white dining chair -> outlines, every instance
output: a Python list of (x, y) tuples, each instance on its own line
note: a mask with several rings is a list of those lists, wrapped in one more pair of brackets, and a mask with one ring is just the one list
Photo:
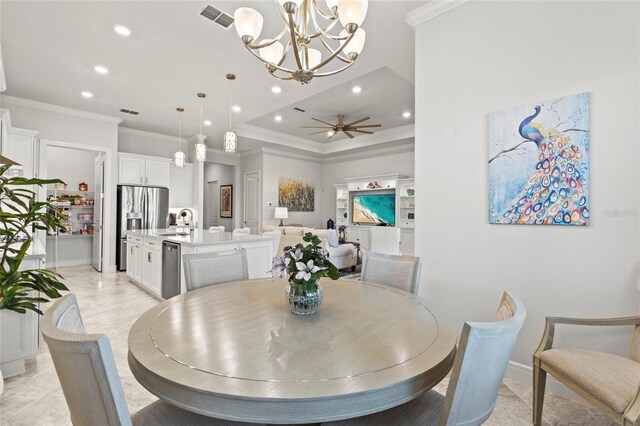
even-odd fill
[(360, 426), (413, 425), (428, 426), (481, 425), (491, 416), (513, 348), (526, 316), (526, 312), (522, 303), (506, 291), (502, 297), (494, 322), (466, 322), (463, 328), (455, 358), (446, 395), (446, 397), (431, 389), (412, 401), (385, 411), (370, 415), (342, 421), (322, 424), (336, 426)]
[(274, 257), (280, 256), (282, 254), (279, 250), (280, 243), (282, 235), (282, 233), (278, 230), (271, 230), (273, 231), (269, 231), (263, 232), (263, 235), (272, 239), (273, 245), (273, 251)]
[(225, 232), (225, 227), (223, 226), (212, 226), (208, 228), (209, 232)]
[(370, 227), (369, 232), (369, 240), (368, 247), (365, 247), (366, 250), (377, 253), (395, 255), (401, 255), (400, 247), (401, 229), (397, 227), (382, 227), (379, 226), (375, 227)]
[(244, 424), (215, 419), (190, 412), (159, 400), (145, 407), (131, 416), (127, 404), (109, 340), (104, 334), (87, 334), (82, 319), (77, 303), (75, 294), (70, 293), (57, 300), (44, 314), (41, 325), (42, 333), (48, 347), (70, 412), (71, 422), (75, 425), (133, 425), (138, 426), (203, 425), (227, 426)]
[(237, 228), (233, 230), (233, 234), (238, 235), (250, 235), (250, 228), (246, 227), (244, 228)]
[(361, 271), (361, 279), (362, 281), (394, 287), (417, 295), (419, 289), (422, 260), (421, 258), (407, 255), (401, 256), (370, 252), (366, 252), (363, 257)]
[(249, 278), (246, 248), (227, 252), (191, 254), (186, 254), (182, 256), (184, 266), (186, 290), (190, 291), (211, 285), (233, 281), (245, 280)]

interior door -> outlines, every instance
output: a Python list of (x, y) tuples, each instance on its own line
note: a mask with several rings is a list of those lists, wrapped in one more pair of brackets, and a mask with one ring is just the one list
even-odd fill
[(207, 206), (207, 227), (215, 226), (219, 226), (219, 201), (220, 195), (219, 184), (217, 180), (212, 182), (208, 182), (208, 192), (209, 202)]
[(95, 202), (94, 207), (93, 232), (93, 248), (92, 265), (97, 271), (102, 272), (103, 252), (103, 214), (104, 192), (104, 155), (100, 154), (95, 158), (94, 179), (94, 198)]
[(260, 174), (257, 170), (256, 172), (244, 173), (244, 226), (250, 228), (252, 234), (257, 234), (260, 221), (260, 202), (259, 198), (260, 192)]

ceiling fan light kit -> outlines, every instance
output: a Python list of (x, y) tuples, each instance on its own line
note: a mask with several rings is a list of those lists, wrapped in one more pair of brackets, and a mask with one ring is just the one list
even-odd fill
[(369, 116), (364, 117), (348, 123), (343, 122), (345, 118), (344, 114), (337, 114), (338, 122), (334, 124), (312, 117), (311, 119), (320, 123), (324, 126), (302, 126), (302, 128), (315, 129), (323, 129), (309, 134), (314, 135), (327, 132), (328, 139), (330, 139), (341, 131), (351, 139), (355, 137), (352, 133), (373, 134), (371, 131), (361, 129), (370, 128), (377, 128), (381, 127), (381, 124), (376, 124), (360, 125), (358, 124), (371, 119)]
[[(264, 17), (257, 11), (247, 7), (238, 8), (234, 14), (237, 32), (247, 49), (267, 66), (268, 73), (281, 80), (294, 80), (304, 84), (308, 83), (315, 77), (322, 77), (334, 75), (351, 67), (364, 48), (366, 33), (361, 27), (368, 9), (368, 0), (324, 0), (325, 7), (320, 7), (317, 0), (274, 0), (276, 9), (283, 21), (283, 30), (274, 38), (266, 39), (256, 42), (262, 31)], [(319, 71), (335, 59), (346, 64), (336, 69), (325, 72)], [(312, 42), (323, 48), (329, 56), (323, 60), (321, 51), (310, 46)], [(293, 68), (283, 65), (289, 55), (294, 56)], [(339, 34), (330, 34), (339, 22), (343, 27)]]

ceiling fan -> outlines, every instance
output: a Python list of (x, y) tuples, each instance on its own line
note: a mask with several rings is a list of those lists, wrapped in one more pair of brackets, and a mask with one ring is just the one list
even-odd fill
[(313, 120), (326, 125), (324, 126), (302, 126), (302, 128), (317, 129), (324, 129), (310, 134), (311, 135), (320, 134), (328, 131), (329, 140), (339, 132), (342, 132), (350, 138), (356, 137), (352, 133), (374, 134), (373, 132), (366, 130), (360, 130), (366, 128), (372, 128), (381, 127), (381, 124), (358, 125), (358, 123), (361, 123), (370, 119), (370, 117), (364, 117), (349, 123), (344, 123), (344, 114), (337, 114), (338, 122), (334, 124), (315, 118), (310, 118)]

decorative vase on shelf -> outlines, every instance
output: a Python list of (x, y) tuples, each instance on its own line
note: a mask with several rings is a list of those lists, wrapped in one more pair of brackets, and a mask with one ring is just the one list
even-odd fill
[(407, 191), (407, 195), (410, 196), (414, 196), (415, 192), (415, 189), (413, 188), (408, 188)]
[(289, 306), (291, 312), (301, 315), (307, 315), (315, 313), (319, 309), (323, 299), (323, 288), (316, 282), (310, 282), (302, 284), (297, 284), (291, 281), (290, 280), (285, 293), (285, 299)]

